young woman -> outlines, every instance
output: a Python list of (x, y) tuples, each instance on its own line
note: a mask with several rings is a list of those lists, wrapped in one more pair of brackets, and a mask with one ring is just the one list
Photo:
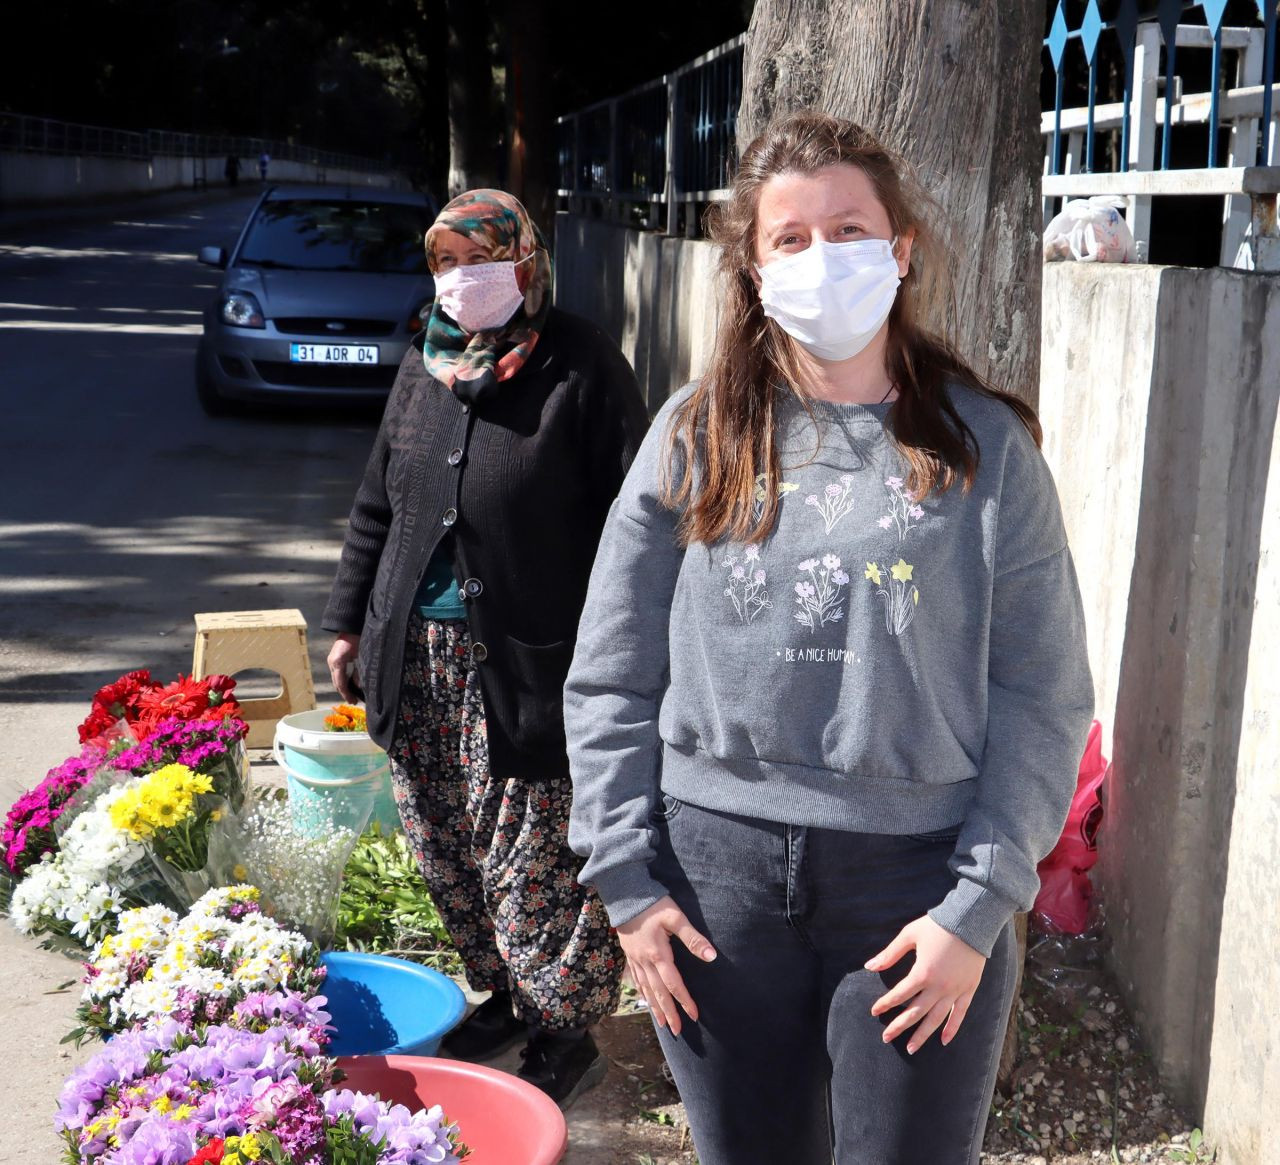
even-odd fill
[(407, 836), (474, 989), (493, 993), (443, 1045), (454, 1056), (480, 1061), (525, 1042), (523, 1076), (565, 1104), (606, 1069), (587, 1028), (616, 1007), (623, 960), (598, 897), (575, 882), (581, 861), (566, 846), (571, 791), (561, 715), (561, 693), (600, 527), (646, 428), (647, 417), (633, 372), (615, 345), (590, 323), (551, 307), (551, 258), (521, 203), (502, 191), (476, 189), (449, 202), (425, 236), (438, 299), (419, 342), (405, 356), (357, 496), (323, 626), (339, 634), (328, 659), (334, 683), (345, 698), (366, 698), (371, 736), (390, 751), (394, 793)]
[(704, 1165), (804, 1165), (976, 1164), (1015, 978), (1012, 915), (1034, 901), (1037, 862), (1058, 839), (1093, 705), (1080, 604), (1054, 486), (1038, 448), (1040, 427), (1027, 405), (986, 385), (920, 317), (941, 272), (926, 215), (930, 205), (897, 158), (861, 127), (805, 112), (776, 120), (744, 153), (731, 196), (715, 226), (725, 290), (717, 347), (706, 375), (663, 407), (637, 457), (603, 533), (566, 689), (566, 723), (575, 796), (569, 836), (619, 932), (631, 973), (650, 1005)]

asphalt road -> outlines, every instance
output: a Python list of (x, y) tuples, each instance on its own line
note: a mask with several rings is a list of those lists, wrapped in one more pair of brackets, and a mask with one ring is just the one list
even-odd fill
[[(203, 304), (213, 292), (214, 272), (193, 259), (201, 244), (230, 244), (253, 201), (252, 194), (177, 207), (163, 199), (108, 218), (87, 217), (0, 236), (0, 727), (0, 810), (78, 747), (76, 728), (95, 689), (128, 669), (147, 667), (166, 680), (191, 670), (195, 612), (299, 607), (310, 626), (310, 652), (321, 701), (331, 696), (323, 665), (329, 639), (318, 627), (349, 507), (377, 423), (367, 410), (207, 419), (197, 404), (191, 371)], [(0, 1122), (0, 1162), (43, 1165), (60, 1157), (50, 1124), (53, 1102), (65, 1073), (88, 1054), (57, 1045), (71, 1023), (78, 991), (55, 993), (79, 968), (0, 924), (0, 1028), (9, 1065), (6, 1120)]]
[(307, 618), (318, 681), (327, 644), (318, 624), (352, 495), (373, 435), (376, 416), (344, 410), (208, 419), (194, 396), (192, 368), (202, 306), (213, 293), (215, 273), (193, 259), (199, 245), (230, 243), (253, 200), (250, 194), (235, 199), (39, 230), (20, 241), (0, 239), (0, 374), (5, 413), (0, 431), (0, 799), (4, 801), (75, 749), (75, 726), (95, 689), (125, 670), (144, 666), (165, 679), (190, 671), (195, 612), (299, 607)]

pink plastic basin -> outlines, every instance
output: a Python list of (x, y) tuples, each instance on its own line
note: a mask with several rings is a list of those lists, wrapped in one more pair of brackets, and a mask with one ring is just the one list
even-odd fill
[(465, 1165), (554, 1165), (561, 1160), (567, 1145), (567, 1125), (558, 1105), (541, 1091), (512, 1075), (479, 1065), (435, 1058), (395, 1055), (338, 1057), (337, 1064), (348, 1076), (338, 1087), (379, 1095), (385, 1101), (402, 1104), (414, 1110), (441, 1105), (448, 1120), (458, 1125), (461, 1140), (473, 1151)]

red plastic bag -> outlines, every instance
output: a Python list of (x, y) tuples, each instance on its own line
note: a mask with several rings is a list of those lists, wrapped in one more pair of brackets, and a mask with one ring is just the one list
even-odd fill
[(1092, 887), (1087, 872), (1097, 860), (1096, 838), (1104, 815), (1100, 792), (1109, 768), (1101, 750), (1101, 724), (1094, 720), (1079, 768), (1077, 786), (1063, 831), (1057, 845), (1038, 865), (1041, 887), (1033, 907), (1033, 919), (1041, 929), (1053, 933), (1080, 935), (1087, 929)]

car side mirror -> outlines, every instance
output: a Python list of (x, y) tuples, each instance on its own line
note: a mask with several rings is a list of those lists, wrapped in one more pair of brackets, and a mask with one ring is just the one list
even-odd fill
[(225, 269), (228, 257), (225, 248), (214, 246), (205, 246), (200, 249), (198, 256), (199, 262), (221, 269)]

